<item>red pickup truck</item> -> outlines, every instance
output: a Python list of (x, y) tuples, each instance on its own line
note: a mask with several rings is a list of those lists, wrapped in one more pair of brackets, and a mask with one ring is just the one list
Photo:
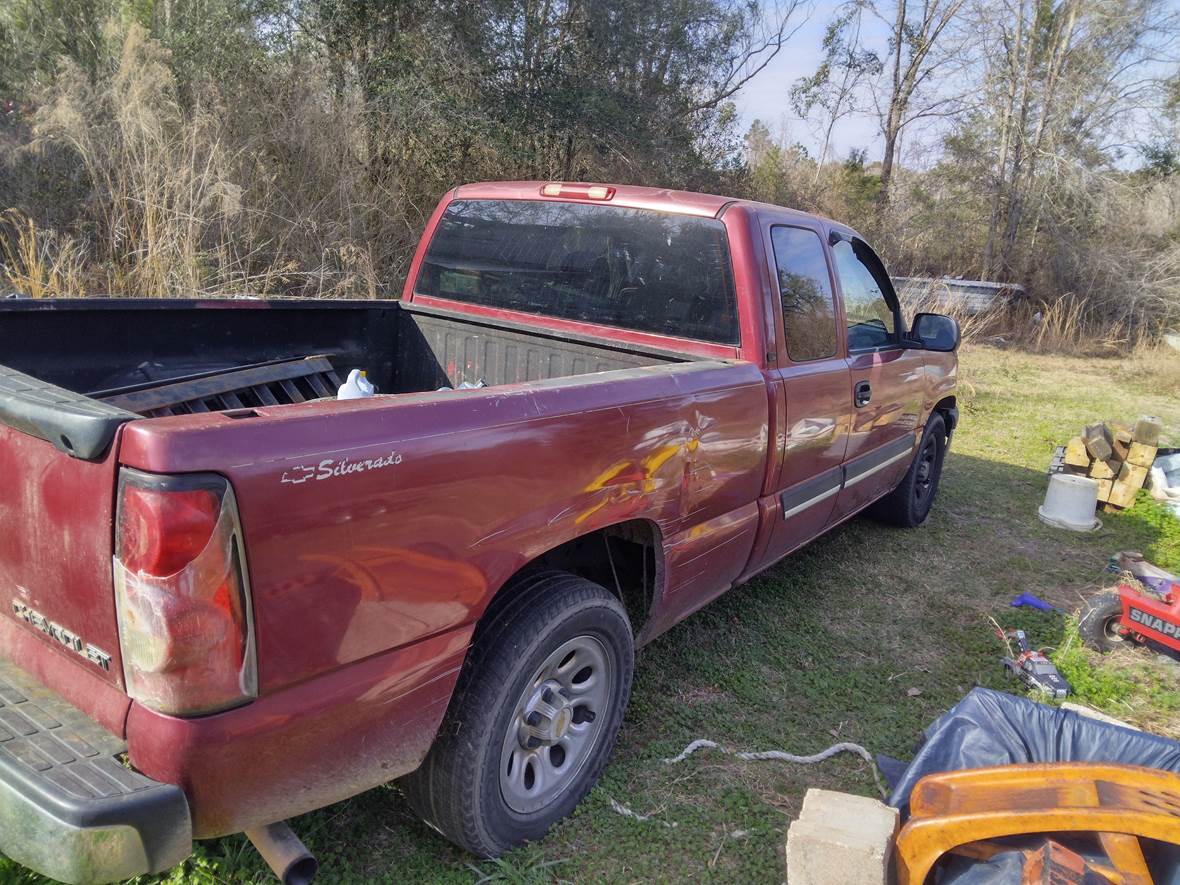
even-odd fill
[[(883, 520), (914, 527), (927, 518), (957, 415), (954, 393), (958, 328), (948, 317), (920, 313), (908, 329), (883, 264), (853, 229), (789, 209), (714, 196), (629, 186), (512, 182), (462, 186), (446, 194), (428, 223), (400, 301), (9, 300), (0, 305), (0, 690), (0, 852), (67, 883), (107, 881), (167, 869), (190, 853), (192, 840), (245, 831), (287, 881), (305, 881), (313, 868), (281, 821), (401, 777), (413, 807), (451, 840), (483, 857), (540, 836), (584, 797), (604, 769), (629, 698), (636, 647), (870, 504)], [(338, 401), (336, 387), (352, 369), (364, 369), (379, 395)]]

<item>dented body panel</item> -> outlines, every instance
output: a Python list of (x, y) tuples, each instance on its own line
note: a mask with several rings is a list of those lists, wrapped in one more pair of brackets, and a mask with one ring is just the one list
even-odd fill
[[(932, 409), (953, 407), (955, 357), (905, 346), (851, 355), (843, 339), (832, 357), (798, 364), (790, 360), (768, 232), (773, 223), (808, 227), (822, 239), (846, 228), (800, 213), (712, 196), (618, 186), (613, 205), (717, 219), (724, 228), (741, 340), (731, 346), (419, 295), (414, 284), (433, 232), (452, 199), (539, 199), (537, 182), (468, 185), (445, 196), (427, 226), (400, 303), (107, 305), (62, 304), (58, 314), (88, 316), (103, 328), (121, 312), (172, 310), (194, 338), (173, 371), (200, 372), (203, 339), (225, 366), (288, 358), (281, 341), (298, 340), (301, 354), (328, 353), (339, 368), (368, 363), (387, 395), (348, 401), (314, 397), (188, 414), (133, 416), (120, 426), (111, 447), (95, 460), (75, 458), (43, 439), (0, 425), (0, 474), (18, 478), (0, 485), (0, 591), (9, 595), (0, 618), (0, 653), (120, 737), (139, 772), (185, 791), (196, 838), (223, 835), (312, 810), (405, 774), (419, 765), (438, 730), (479, 618), (520, 569), (581, 538), (641, 525), (653, 559), (637, 641), (646, 641), (873, 501), (901, 481)], [(189, 718), (164, 715), (126, 697), (111, 579), (116, 483), (121, 466), (152, 474), (215, 474), (227, 478), (236, 499), (252, 602), (259, 696), (233, 710)], [(14, 309), (11, 328), (0, 307), (0, 344), (9, 333), (23, 373), (35, 368), (35, 353), (16, 344), (53, 326), (52, 307)], [(95, 353), (50, 381), (94, 396), (122, 371), (115, 356)], [(871, 408), (853, 407), (853, 386), (864, 379), (874, 386)], [(492, 383), (480, 389), (434, 389), (479, 379)], [(144, 326), (165, 329), (171, 320), (151, 312)]]
[[(215, 414), (133, 422), (125, 428), (120, 460), (128, 466), (155, 473), (219, 471), (230, 478), (238, 500), (252, 577), (263, 693), (478, 619), (497, 589), (525, 563), (572, 538), (636, 518), (652, 520), (674, 555), (668, 597), (690, 581), (677, 579), (681, 556), (700, 557), (715, 546), (736, 547), (716, 576), (732, 582), (748, 555), (725, 519), (756, 499), (765, 450), (765, 389), (756, 366), (700, 362), (481, 389), (263, 409), (247, 420)], [(337, 475), (336, 466), (381, 465)]]

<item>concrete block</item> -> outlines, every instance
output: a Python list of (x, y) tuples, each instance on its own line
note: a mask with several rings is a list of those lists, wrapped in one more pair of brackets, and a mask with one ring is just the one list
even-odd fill
[(1104, 423), (1084, 426), (1082, 436), (1086, 447), (1091, 458), (1099, 460), (1108, 460), (1112, 457), (1113, 451), (1112, 447), (1113, 437)]
[(1125, 727), (1130, 729), (1139, 730), (1137, 727), (1090, 707), (1072, 702), (1067, 701), (1061, 704), (1062, 709), (1070, 710), (1084, 716), (1110, 724)]
[(1130, 448), (1132, 444), (1132, 435), (1129, 429), (1121, 428), (1114, 431), (1112, 445), (1113, 457), (1117, 460), (1126, 461), (1128, 457)]
[(863, 816), (874, 816), (879, 818), (883, 827), (893, 826), (900, 816), (898, 810), (886, 805), (877, 799), (848, 793), (815, 788), (807, 789), (799, 818), (830, 825), (833, 820), (850, 819)]
[(893, 847), (899, 824), (898, 811), (876, 800), (831, 791), (812, 789), (806, 794), (800, 819), (790, 825), (787, 838), (787, 864), (789, 885), (843, 885), (854, 882), (866, 885), (886, 885), (894, 880)]
[(1157, 446), (1162, 428), (1162, 422), (1160, 418), (1155, 416), (1141, 416), (1136, 423), (1133, 432), (1133, 441), (1149, 446)]

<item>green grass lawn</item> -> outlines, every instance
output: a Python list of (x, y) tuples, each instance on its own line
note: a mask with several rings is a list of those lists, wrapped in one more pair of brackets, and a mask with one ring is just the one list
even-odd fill
[[(679, 625), (640, 654), (633, 697), (614, 757), (601, 783), (575, 814), (537, 845), (518, 850), (498, 863), (476, 863), (412, 817), (393, 785), (294, 820), (293, 827), (319, 857), (323, 882), (502, 882), (682, 880), (779, 882), (786, 878), (782, 851), (786, 829), (811, 785), (873, 795), (872, 773), (861, 759), (843, 755), (815, 767), (739, 760), (706, 750), (673, 767), (661, 762), (700, 736), (738, 750), (781, 749), (805, 755), (844, 739), (905, 760), (921, 730), (974, 686), (1006, 687), (999, 662), (1001, 647), (986, 618), (1026, 630), (1038, 645), (1053, 646), (1081, 701), (1161, 734), (1180, 737), (1180, 665), (1139, 650), (1102, 658), (1079, 647), (1068, 618), (1008, 607), (1011, 597), (1028, 590), (1070, 612), (1113, 577), (1102, 573), (1110, 552), (1136, 548), (1162, 567), (1180, 568), (1180, 522), (1142, 494), (1138, 505), (1121, 515), (1103, 515), (1103, 530), (1083, 536), (1046, 527), (1036, 517), (1052, 447), (1097, 419), (1132, 421), (1142, 413), (1161, 415), (1171, 438), (1180, 443), (1180, 401), (1136, 387), (1113, 361), (1034, 356), (988, 348), (967, 348), (962, 355), (961, 425), (946, 464), (939, 500), (927, 525), (915, 531), (888, 529), (857, 518)], [(193, 857), (163, 880), (180, 884), (266, 881), (269, 874), (243, 836), (199, 844)], [(0, 859), (0, 882), (44, 882)], [(651, 818), (647, 823), (625, 818), (611, 809), (612, 798)]]

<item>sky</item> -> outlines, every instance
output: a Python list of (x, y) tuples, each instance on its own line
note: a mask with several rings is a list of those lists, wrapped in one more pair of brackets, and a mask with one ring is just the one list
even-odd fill
[[(817, 158), (822, 146), (817, 120), (803, 121), (795, 116), (790, 106), (789, 91), (798, 78), (813, 74), (821, 60), (824, 32), (840, 3), (835, 0), (804, 0), (803, 7), (797, 14), (798, 29), (769, 64), (734, 96), (743, 135), (755, 119), (763, 120), (776, 140), (785, 133), (784, 142), (803, 144)], [(1156, 114), (1143, 111), (1122, 120), (1119, 126), (1107, 134), (1107, 147), (1115, 166), (1124, 169), (1137, 168), (1143, 158), (1134, 145), (1159, 139), (1167, 130), (1172, 138), (1178, 137), (1175, 121), (1164, 124)], [(881, 160), (883, 143), (876, 114), (871, 111), (845, 117), (837, 123), (829, 150), (829, 159), (841, 160), (847, 157), (851, 149), (867, 150), (868, 162)], [(927, 125), (907, 127), (901, 146), (903, 161), (918, 166), (936, 154), (942, 131), (938, 123), (931, 122)], [(862, 43), (876, 50), (884, 62), (887, 51), (889, 27), (873, 15), (865, 15), (862, 27)], [(1180, 45), (1169, 43), (1157, 62), (1143, 71), (1162, 76), (1174, 76)], [(1180, 0), (1170, 0), (1176, 14), (1180, 16)]]
[[(745, 132), (756, 118), (762, 120), (776, 139), (785, 125), (787, 132), (787, 144), (798, 142), (806, 146), (813, 156), (818, 156), (822, 140), (814, 133), (815, 125), (798, 119), (790, 108), (789, 92), (795, 81), (814, 72), (821, 60), (824, 32), (837, 4), (828, 0), (819, 0), (810, 11), (810, 16), (773, 60), (735, 95), (734, 100), (742, 120), (741, 131)], [(879, 159), (883, 146), (875, 114), (858, 114), (841, 119), (834, 130), (830, 156), (840, 159), (846, 157), (851, 149), (867, 149), (869, 160)], [(879, 43), (879, 51), (884, 49), (884, 37), (868, 31), (871, 19), (866, 19), (866, 35), (871, 43)], [(806, 6), (800, 15), (807, 13)]]

